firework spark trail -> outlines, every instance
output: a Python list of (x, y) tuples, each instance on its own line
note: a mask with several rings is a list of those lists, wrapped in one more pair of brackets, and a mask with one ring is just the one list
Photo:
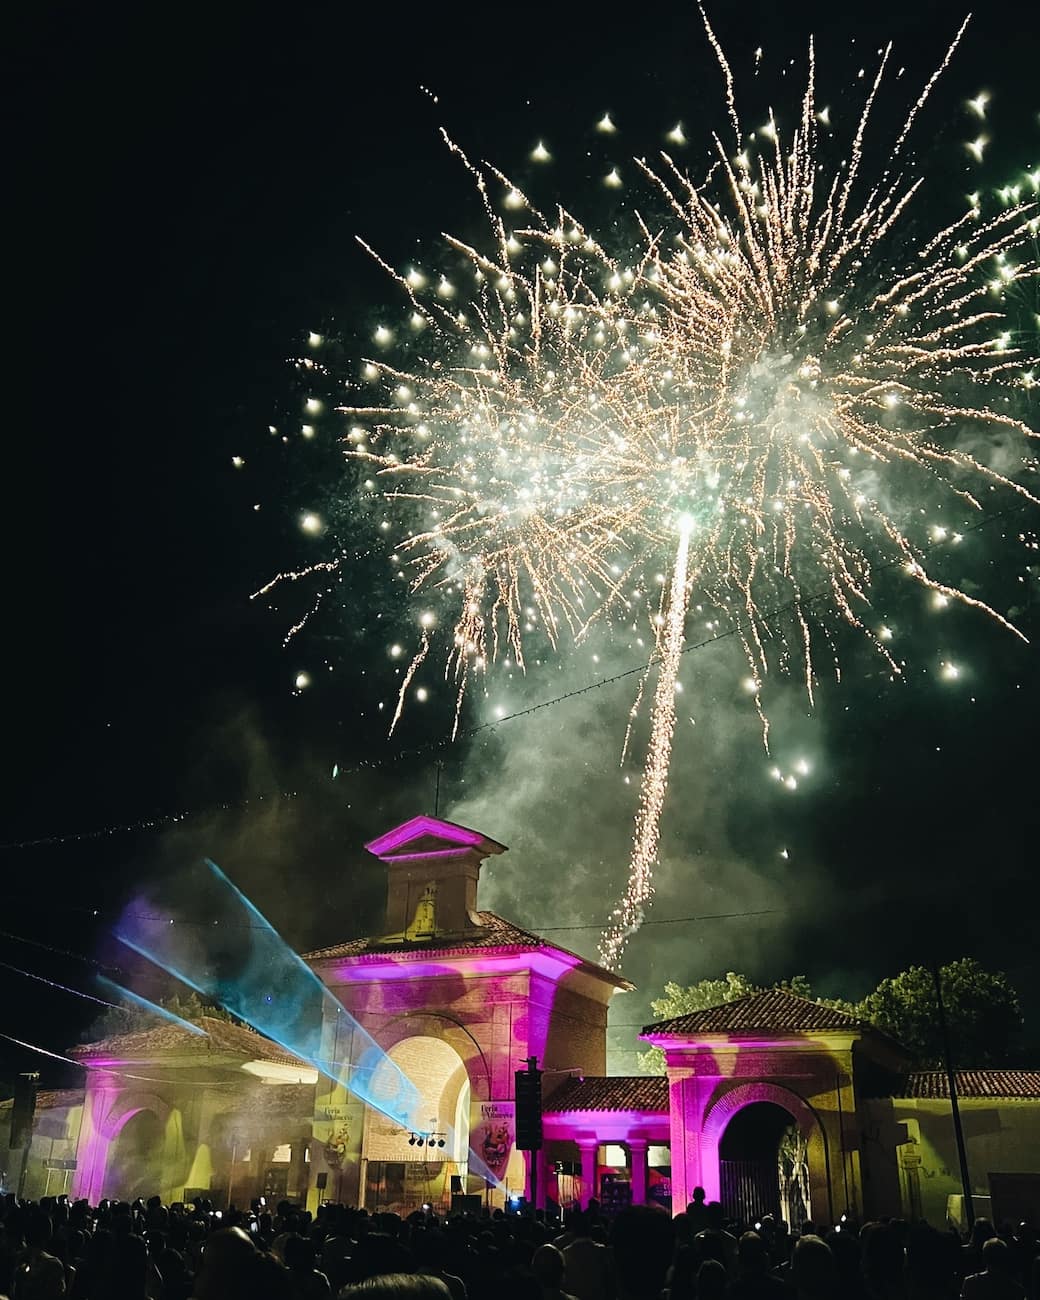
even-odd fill
[(690, 596), (689, 555), (692, 520), (682, 519), (680, 523), (680, 536), (668, 597), (663, 634), (661, 638), (659, 676), (653, 699), (651, 730), (644, 766), (634, 832), (628, 886), (599, 944), (599, 959), (609, 966), (620, 957), (629, 938), (639, 928), (643, 909), (653, 895), (653, 872), (658, 856), (661, 818), (668, 786), (676, 712), (675, 700), (679, 673), (685, 642), (685, 630)]
[[(445, 643), (444, 674), (455, 692), (455, 727), (468, 685), (498, 660), (523, 671), (532, 636), (554, 649), (582, 642), (597, 621), (633, 634), (644, 618), (655, 628), (657, 680), (633, 841), (629, 885), (602, 943), (603, 958), (616, 962), (650, 898), (668, 778), (677, 668), (692, 591), (714, 626), (738, 622), (766, 747), (770, 737), (764, 695), (772, 672), (798, 671), (812, 701), (822, 644), (838, 675), (838, 629), (847, 626), (864, 636), (894, 677), (902, 671), (870, 615), (872, 567), (897, 560), (920, 588), (1017, 628), (988, 603), (932, 576), (917, 521), (924, 510), (982, 510), (979, 486), (1037, 496), (957, 445), (962, 433), (1035, 436), (1009, 405), (1012, 391), (1032, 382), (1029, 361), (1004, 330), (1006, 292), (1036, 273), (1036, 205), (1015, 202), (991, 218), (977, 208), (914, 244), (904, 221), (923, 183), (892, 166), (937, 78), (920, 92), (871, 182), (868, 125), (891, 60), (885, 48), (851, 132), (848, 160), (832, 165), (818, 146), (814, 48), (796, 126), (785, 139), (772, 112), (751, 145), (738, 116), (733, 74), (705, 18), (723, 72), (732, 146), (716, 137), (708, 178), (695, 181), (670, 155), (638, 164), (655, 216), (632, 211), (627, 256), (614, 256), (563, 206), (544, 214), (504, 173), (449, 146), (474, 179), (491, 227), (486, 247), (448, 237), (452, 271), (398, 270), (369, 249), (407, 298), (410, 314), (396, 330), (381, 325), (361, 375), (368, 399), (353, 391), (340, 408), (351, 422), (345, 445), (400, 575), (433, 605), (422, 614), (418, 649), (401, 680), (393, 727), (436, 642)], [(316, 563), (314, 573), (343, 572), (340, 559)], [(786, 622), (765, 612), (790, 609)]]

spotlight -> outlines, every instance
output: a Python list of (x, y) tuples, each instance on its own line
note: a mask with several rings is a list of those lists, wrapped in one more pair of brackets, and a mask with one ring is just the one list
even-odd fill
[(416, 1143), (416, 1139), (414, 1135), (409, 1137), (408, 1144), (413, 1147)]
[(416, 1139), (416, 1145), (420, 1148), (424, 1146), (424, 1140), (421, 1136)]
[(445, 1139), (440, 1138), (437, 1143), (438, 1147), (443, 1148), (445, 1145)]

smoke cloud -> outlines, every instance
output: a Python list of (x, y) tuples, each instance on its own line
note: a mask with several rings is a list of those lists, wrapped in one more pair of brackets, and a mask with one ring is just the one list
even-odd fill
[[(734, 967), (765, 978), (786, 954), (785, 934), (790, 908), (790, 859), (782, 857), (791, 800), (798, 797), (771, 773), (793, 771), (796, 756), (812, 752), (805, 694), (795, 682), (779, 687), (771, 704), (777, 753), (767, 756), (752, 699), (739, 688), (747, 672), (738, 642), (721, 639), (685, 656), (669, 793), (664, 815), (655, 899), (622, 960), (622, 973), (637, 984), (637, 992), (615, 1001), (612, 1019), (627, 1030), (616, 1037), (614, 1069), (634, 1068), (634, 1025), (652, 1019), (649, 1002), (669, 979), (684, 983)], [(627, 761), (621, 763), (625, 729), (640, 681), (635, 675), (500, 725), (469, 753), (461, 789), (445, 806), (445, 816), (486, 832), (509, 846), (509, 854), (485, 866), (481, 884), (481, 904), (595, 961), (601, 929), (625, 886), (639, 784), (644, 733), (637, 723)], [(636, 656), (597, 637), (589, 646), (511, 683), (508, 694), (489, 688), (488, 717), (505, 702), (512, 713), (638, 664)], [(775, 914), (668, 923), (678, 918), (771, 911)]]

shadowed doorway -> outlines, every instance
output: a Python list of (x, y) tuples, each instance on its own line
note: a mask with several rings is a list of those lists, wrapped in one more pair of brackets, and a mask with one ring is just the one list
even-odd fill
[(131, 1201), (139, 1197), (146, 1199), (159, 1193), (162, 1178), (166, 1172), (162, 1169), (163, 1129), (161, 1122), (152, 1110), (142, 1109), (131, 1116), (123, 1125), (110, 1148), (106, 1179), (105, 1194), (108, 1198)]
[(750, 1228), (768, 1214), (797, 1226), (809, 1217), (808, 1186), (805, 1145), (791, 1113), (775, 1103), (762, 1101), (749, 1104), (736, 1113), (728, 1123), (719, 1147), (721, 1196), (726, 1215), (741, 1220)]

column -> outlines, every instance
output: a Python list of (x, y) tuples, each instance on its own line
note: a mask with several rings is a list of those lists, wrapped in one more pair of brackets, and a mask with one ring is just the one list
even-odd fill
[(633, 1205), (642, 1205), (646, 1203), (647, 1191), (647, 1153), (648, 1143), (646, 1139), (637, 1138), (628, 1140), (627, 1144), (630, 1158), (631, 1196)]
[(105, 1081), (86, 1085), (84, 1106), (76, 1152), (77, 1166), (73, 1182), (74, 1195), (95, 1204), (102, 1198), (110, 1141), (109, 1115), (117, 1095), (116, 1089), (109, 1084), (107, 1075)]
[(309, 1165), (306, 1160), (307, 1138), (297, 1137), (291, 1144), (291, 1158), (287, 1191), (289, 1197), (300, 1201), (305, 1204), (308, 1192), (308, 1183)]
[(589, 1200), (597, 1197), (597, 1170), (599, 1143), (598, 1138), (579, 1138), (577, 1143), (580, 1151), (581, 1159), (581, 1186), (583, 1207), (587, 1208)]
[(673, 1215), (685, 1210), (691, 1197), (693, 1184), (688, 1179), (686, 1165), (688, 1156), (687, 1147), (688, 1138), (684, 1123), (683, 1106), (683, 1077), (669, 1070), (669, 1111), (670, 1125), (669, 1138), (671, 1165), (672, 1207)]

